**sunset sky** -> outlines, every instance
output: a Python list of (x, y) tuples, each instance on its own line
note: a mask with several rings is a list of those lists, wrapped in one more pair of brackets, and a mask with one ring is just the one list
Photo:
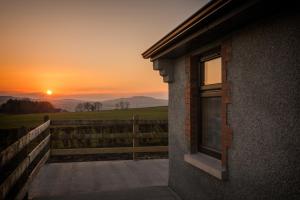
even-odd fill
[(201, 7), (208, 1), (194, 0), (80, 0), (56, 0), (48, 1), (38, 0), (34, 1), (30, 0), (0, 0), (0, 95), (13, 95), (33, 97), (37, 97), (41, 94), (45, 94), (48, 89), (52, 90), (52, 96), (68, 98), (79, 98), (100, 99), (125, 96), (144, 95), (162, 98), (167, 98), (167, 84), (163, 83), (157, 72), (152, 70), (152, 63), (142, 58), (141, 53)]

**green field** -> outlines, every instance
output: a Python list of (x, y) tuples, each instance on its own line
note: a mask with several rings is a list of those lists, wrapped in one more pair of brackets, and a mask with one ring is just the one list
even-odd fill
[(12, 115), (4, 114), (0, 114), (0, 129), (4, 129), (17, 128), (24, 126), (30, 128), (35, 127), (42, 123), (45, 115), (49, 116), (51, 120), (78, 120), (82, 119), (87, 120), (125, 120), (132, 119), (133, 115), (137, 115), (141, 119), (166, 120), (168, 115), (168, 107), (153, 107), (151, 108), (135, 108), (124, 110), (111, 110), (96, 112), (76, 112), (54, 113), (50, 113), (28, 114)]

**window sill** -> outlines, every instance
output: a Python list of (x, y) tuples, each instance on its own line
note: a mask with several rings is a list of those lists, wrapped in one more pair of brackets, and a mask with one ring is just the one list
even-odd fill
[(202, 153), (198, 153), (194, 154), (185, 154), (184, 157), (184, 161), (190, 164), (195, 167), (200, 169), (213, 176), (221, 180), (225, 180), (226, 178), (226, 169), (223, 168), (220, 160), (217, 159)]

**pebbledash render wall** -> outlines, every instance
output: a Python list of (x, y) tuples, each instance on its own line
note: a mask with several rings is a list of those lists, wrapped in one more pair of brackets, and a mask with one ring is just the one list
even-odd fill
[[(228, 151), (228, 180), (220, 180), (196, 168), (184, 161), (184, 154), (189, 153), (188, 140), (185, 133), (185, 121), (186, 113), (185, 90), (187, 78), (185, 62), (186, 55), (173, 60), (174, 82), (169, 83), (169, 155), (170, 163), (169, 186), (185, 200), (250, 199), (299, 199), (300, 189), (300, 112), (299, 106), (300, 98), (300, 18), (299, 13), (295, 16), (272, 16), (243, 27), (225, 36), (231, 43), (231, 55), (228, 64), (227, 76), (230, 86), (231, 103), (227, 115), (229, 124), (233, 132), (232, 143)], [(212, 42), (202, 49), (213, 47)]]

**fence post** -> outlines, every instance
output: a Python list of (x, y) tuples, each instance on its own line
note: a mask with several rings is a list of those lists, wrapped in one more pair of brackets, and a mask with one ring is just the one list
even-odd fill
[(138, 116), (135, 116), (134, 114), (133, 119), (133, 133), (132, 142), (133, 146), (132, 153), (133, 160), (136, 160), (135, 149), (136, 144), (137, 144), (136, 140), (136, 136), (138, 131)]
[[(50, 120), (50, 119), (49, 115), (45, 115), (44, 118), (44, 122), (46, 122)], [(44, 130), (47, 131), (47, 136), (46, 137), (51, 134), (50, 131), (50, 123), (47, 129), (48, 130)], [(52, 142), (51, 144), (51, 140), (50, 138), (49, 147), (48, 149), (51, 150)]]

